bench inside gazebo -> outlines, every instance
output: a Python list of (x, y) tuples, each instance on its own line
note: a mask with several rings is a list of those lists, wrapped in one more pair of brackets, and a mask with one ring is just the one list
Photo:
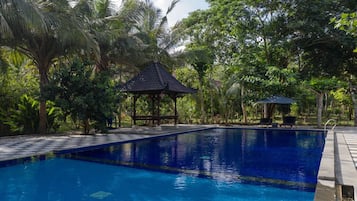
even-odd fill
[[(167, 72), (162, 64), (157, 62), (151, 63), (145, 68), (136, 76), (130, 80), (122, 86), (122, 91), (133, 94), (133, 108), (132, 117), (134, 125), (136, 125), (137, 120), (151, 120), (153, 125), (160, 125), (162, 120), (167, 119), (173, 119), (176, 126), (178, 121), (177, 102), (177, 98), (182, 96), (185, 94), (196, 93), (198, 90), (187, 87), (182, 84), (173, 76), (168, 72)], [(148, 97), (151, 102), (152, 102), (151, 115), (138, 115), (136, 106), (137, 100), (142, 97)], [(174, 114), (170, 115), (160, 115), (160, 109), (161, 101), (164, 95), (169, 96), (174, 102)]]

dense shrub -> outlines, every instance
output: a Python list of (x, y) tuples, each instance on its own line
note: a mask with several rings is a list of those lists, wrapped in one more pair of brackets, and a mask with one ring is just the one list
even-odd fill
[(68, 65), (61, 65), (54, 73), (49, 86), (46, 91), (48, 97), (56, 103), (64, 112), (64, 116), (70, 116), (74, 122), (80, 122), (80, 126), (84, 128), (84, 133), (89, 133), (90, 128), (94, 128), (98, 130), (105, 131), (106, 129), (106, 124), (107, 120), (111, 119), (119, 101), (118, 97), (119, 93), (115, 87), (115, 83), (110, 80), (110, 71), (97, 72), (93, 71), (93, 67), (87, 63), (77, 60), (75, 60)]

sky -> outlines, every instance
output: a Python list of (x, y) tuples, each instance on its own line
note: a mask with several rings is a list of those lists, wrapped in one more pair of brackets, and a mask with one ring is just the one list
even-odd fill
[[(180, 0), (180, 1), (171, 12), (168, 16), (168, 23), (171, 28), (177, 21), (182, 19), (188, 16), (190, 12), (192, 12), (199, 9), (203, 10), (208, 8), (209, 4), (204, 0)], [(162, 10), (163, 14), (166, 13), (167, 9), (169, 6), (171, 2), (171, 0), (152, 0), (152, 1), (156, 7), (160, 8)]]
[[(202, 10), (206, 9), (210, 6), (209, 5), (205, 0), (180, 0), (176, 5), (175, 7), (168, 16), (168, 21), (169, 27), (171, 27), (175, 25), (177, 21), (181, 20), (189, 15), (189, 13), (199, 9)], [(168, 8), (171, 3), (172, 0), (151, 0), (151, 2), (153, 2), (156, 7), (162, 10), (163, 15), (166, 13)], [(113, 2), (115, 6), (119, 6), (122, 2), (119, 0), (115, 0), (111, 1)]]

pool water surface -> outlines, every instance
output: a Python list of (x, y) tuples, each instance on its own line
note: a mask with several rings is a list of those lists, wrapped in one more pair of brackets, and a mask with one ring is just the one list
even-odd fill
[(81, 201), (93, 201), (97, 200), (114, 201), (159, 201), (163, 200), (178, 201), (189, 200), (196, 201), (200, 200), (205, 201), (239, 201), (256, 200), (273, 201), (282, 200), (286, 201), (305, 200), (313, 200), (314, 193), (280, 188), (276, 188), (262, 185), (259, 186), (226, 181), (215, 180), (190, 176), (183, 174), (170, 174), (152, 171), (80, 161), (65, 159), (52, 159), (28, 164), (2, 168), (0, 175), (0, 192), (1, 200), (8, 201)]
[(4, 196), (5, 201), (21, 200), (25, 201), (36, 200), (156, 200), (215, 200), (219, 201), (232, 200), (313, 200), (318, 170), (324, 144), (324, 132), (311, 131), (240, 129), (213, 129), (203, 131), (135, 141), (108, 146), (101, 146), (93, 149), (73, 150), (69, 153), (59, 155), (53, 159), (0, 168), (0, 196)]

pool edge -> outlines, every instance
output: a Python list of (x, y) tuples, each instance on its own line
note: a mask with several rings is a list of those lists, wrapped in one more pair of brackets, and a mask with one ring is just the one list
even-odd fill
[(334, 146), (335, 142), (334, 133), (333, 131), (328, 131), (325, 140), (325, 144), (321, 159), (320, 166), (318, 174), (318, 179), (315, 192), (314, 201), (331, 201), (336, 200), (335, 175), (335, 166), (334, 168), (335, 160), (335, 150)]

